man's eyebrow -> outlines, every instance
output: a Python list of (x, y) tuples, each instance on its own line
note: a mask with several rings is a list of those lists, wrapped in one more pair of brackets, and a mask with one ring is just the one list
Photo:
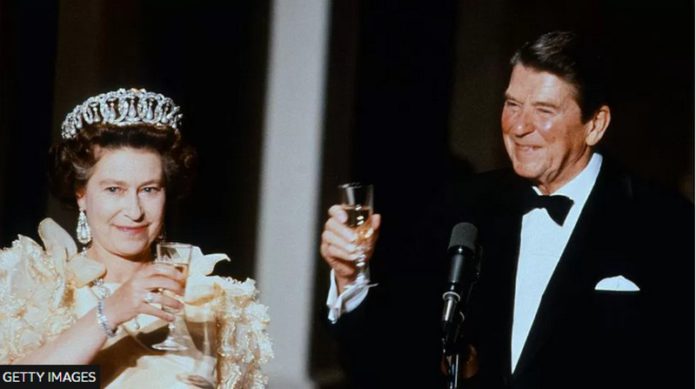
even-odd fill
[(514, 97), (507, 91), (503, 93), (503, 98), (504, 100), (508, 100), (519, 101)]
[(533, 105), (537, 107), (541, 107), (556, 108), (556, 109), (560, 107), (560, 105), (555, 103), (543, 101), (537, 101), (539, 102), (534, 102)]

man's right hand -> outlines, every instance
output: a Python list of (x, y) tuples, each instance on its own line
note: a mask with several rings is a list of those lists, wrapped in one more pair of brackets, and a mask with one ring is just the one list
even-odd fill
[[(334, 271), (339, 294), (343, 292), (344, 288), (356, 279), (357, 272), (355, 261), (359, 254), (356, 244), (357, 234), (354, 230), (346, 226), (347, 215), (340, 205), (334, 205), (328, 210), (329, 218), (325, 224), (321, 237), (320, 253), (324, 259)], [(370, 218), (374, 232), (371, 237), (365, 253), (366, 259), (368, 263), (374, 251), (375, 244), (379, 233), (379, 229), (381, 222), (381, 215), (377, 214), (373, 214)]]

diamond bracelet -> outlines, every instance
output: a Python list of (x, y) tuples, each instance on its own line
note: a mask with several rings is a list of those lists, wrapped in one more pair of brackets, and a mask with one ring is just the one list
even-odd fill
[(112, 329), (109, 325), (106, 317), (104, 313), (104, 300), (99, 298), (97, 305), (97, 309), (96, 314), (98, 323), (104, 331), (108, 338), (114, 337), (117, 333), (117, 329)]

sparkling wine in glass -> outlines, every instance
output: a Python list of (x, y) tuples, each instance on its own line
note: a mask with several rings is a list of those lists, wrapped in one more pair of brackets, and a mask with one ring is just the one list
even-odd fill
[(367, 275), (366, 268), (366, 251), (370, 250), (371, 239), (374, 232), (371, 221), (371, 217), (373, 210), (373, 186), (369, 184), (353, 183), (348, 183), (339, 186), (341, 198), (341, 205), (348, 217), (346, 225), (354, 230), (357, 235), (357, 239), (355, 243), (357, 247), (358, 253), (356, 260), (356, 266), (358, 270), (355, 283), (358, 284), (368, 284), (370, 281)]
[[(175, 320), (168, 324), (169, 332), (167, 338), (162, 342), (151, 346), (157, 350), (168, 351), (180, 351), (187, 350), (192, 343), (192, 340), (186, 328), (184, 317), (184, 309), (178, 310), (173, 310), (164, 306), (163, 311), (174, 314)], [(160, 242), (157, 246), (157, 256), (154, 262), (171, 266), (183, 273), (186, 278), (188, 275), (188, 269), (191, 258), (192, 246), (188, 244), (169, 242)], [(176, 296), (167, 290), (164, 290), (160, 292), (176, 299)]]

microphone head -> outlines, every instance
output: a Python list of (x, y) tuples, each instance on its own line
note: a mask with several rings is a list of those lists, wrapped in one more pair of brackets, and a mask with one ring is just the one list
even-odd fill
[(476, 252), (476, 244), (478, 232), (477, 228), (473, 224), (465, 222), (456, 224), (452, 230), (448, 250), (454, 247), (462, 246), (469, 249), (473, 252)]

